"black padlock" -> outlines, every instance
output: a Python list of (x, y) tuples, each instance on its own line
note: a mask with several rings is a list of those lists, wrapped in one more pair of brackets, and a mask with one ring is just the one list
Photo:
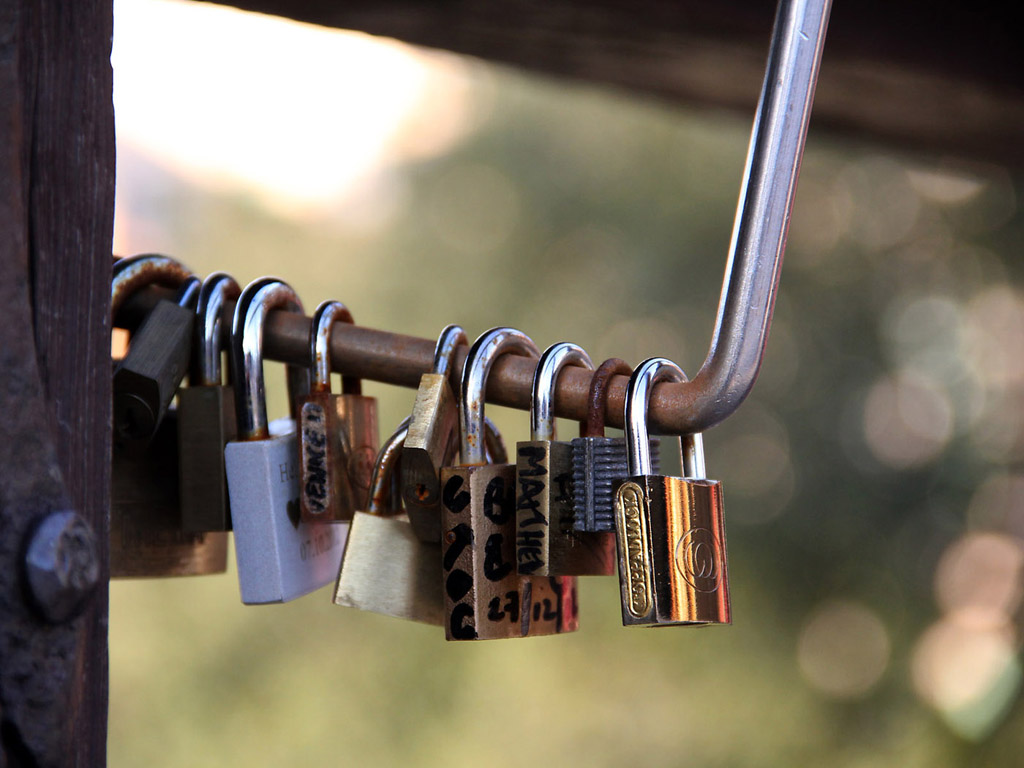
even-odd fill
[(188, 386), (178, 392), (179, 485), (180, 489), (182, 527), (187, 531), (226, 531), (231, 529), (224, 454), (227, 443), (236, 439), (237, 430), (233, 388), (230, 382), (222, 382), (222, 315), (226, 301), (239, 298), (240, 290), (236, 281), (226, 273), (218, 272), (208, 276), (203, 282), (198, 301), (195, 340), (195, 350)]
[(132, 338), (128, 352), (115, 368), (113, 379), (113, 415), (115, 440), (124, 444), (145, 444), (153, 437), (189, 367), (196, 305), (200, 286), (200, 280), (193, 276), (182, 282), (175, 302), (163, 300), (158, 303)]

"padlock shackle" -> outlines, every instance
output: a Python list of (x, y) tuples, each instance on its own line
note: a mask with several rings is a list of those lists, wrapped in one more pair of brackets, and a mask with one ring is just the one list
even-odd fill
[(137, 290), (153, 285), (174, 289), (178, 289), (186, 279), (194, 274), (179, 261), (166, 256), (155, 254), (142, 254), (118, 259), (114, 264), (112, 270), (111, 297), (111, 319), (114, 320), (124, 301)]
[(456, 352), (459, 346), (468, 344), (468, 338), (463, 328), (455, 324), (450, 324), (443, 329), (438, 338), (435, 346), (431, 370), (432, 373), (450, 377), (454, 364)]
[(197, 376), (190, 383), (194, 386), (220, 386), (222, 382), (222, 362), (223, 341), (222, 324), (223, 309), (227, 300), (237, 300), (240, 294), (240, 287), (233, 277), (223, 272), (214, 272), (207, 276), (203, 282), (199, 294), (195, 327), (196, 343)]
[(608, 394), (608, 383), (613, 375), (632, 376), (633, 369), (624, 360), (617, 358), (609, 358), (601, 363), (597, 368), (591, 380), (588, 392), (586, 420), (581, 423), (580, 437), (605, 437), (605, 429)]
[[(269, 313), (275, 309), (303, 314), (303, 309), (300, 298), (289, 285), (276, 278), (261, 278), (249, 284), (242, 292), (236, 305), (233, 319), (231, 344), (232, 378), (236, 391), (236, 409), (239, 440), (264, 440), (269, 438), (269, 426), (267, 414), (263, 365), (264, 330)], [(288, 385), (290, 405), (294, 419), (298, 399), (309, 391), (309, 370), (300, 366), (288, 366)]]
[(368, 513), (380, 516), (388, 516), (388, 504), (392, 505), (392, 509), (397, 510), (394, 506), (395, 499), (393, 478), (395, 478), (403, 447), (408, 434), (411, 417), (406, 417), (395, 431), (382, 445), (376, 457), (369, 487), (366, 509)]
[[(647, 426), (647, 408), (654, 386), (660, 382), (687, 382), (686, 377), (681, 368), (671, 360), (656, 357), (646, 360), (638, 366), (631, 376), (626, 394), (624, 418), (627, 446), (629, 476), (634, 477), (653, 474), (653, 467), (651, 459), (649, 434)], [(683, 477), (692, 478), (706, 478), (701, 433), (692, 433), (681, 438), (680, 443)]]
[(541, 356), (534, 375), (532, 390), (531, 419), (531, 441), (555, 441), (555, 397), (558, 375), (565, 366), (571, 365), (591, 370), (595, 369), (592, 360), (583, 348), (570, 342), (558, 342), (547, 348)]
[[(311, 379), (310, 388), (312, 392), (331, 392), (330, 382), (331, 369), (330, 360), (330, 347), (333, 325), (337, 322), (343, 322), (354, 325), (354, 319), (349, 309), (342, 302), (329, 300), (321, 303), (314, 313), (310, 329), (310, 341)], [(347, 394), (358, 395), (362, 394), (361, 379), (348, 376), (342, 376), (342, 393)]]
[(484, 427), (484, 405), (487, 379), (494, 361), (504, 354), (516, 353), (532, 358), (539, 358), (540, 351), (534, 342), (522, 332), (509, 327), (497, 327), (484, 332), (474, 343), (466, 357), (461, 385), (460, 419), (461, 437), (461, 465), (482, 465), (486, 463)]

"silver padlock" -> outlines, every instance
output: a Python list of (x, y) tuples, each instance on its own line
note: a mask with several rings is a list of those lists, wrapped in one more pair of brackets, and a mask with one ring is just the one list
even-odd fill
[(267, 316), (273, 309), (302, 313), (302, 304), (293, 290), (280, 280), (264, 278), (248, 285), (238, 300), (233, 320), (231, 351), (239, 441), (230, 442), (224, 450), (242, 602), (248, 605), (289, 601), (335, 581), (347, 533), (347, 526), (304, 522), (300, 520), (298, 439), (295, 423), (295, 403), (309, 388), (308, 369), (289, 366), (289, 398), (292, 408), (291, 419), (275, 421), (276, 430), (268, 423), (262, 361), (263, 332)]

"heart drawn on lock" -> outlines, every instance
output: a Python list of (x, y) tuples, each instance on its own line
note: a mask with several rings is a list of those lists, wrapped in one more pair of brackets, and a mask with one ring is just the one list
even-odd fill
[(299, 500), (297, 498), (288, 501), (286, 506), (288, 518), (295, 529), (297, 530), (300, 522), (300, 507)]

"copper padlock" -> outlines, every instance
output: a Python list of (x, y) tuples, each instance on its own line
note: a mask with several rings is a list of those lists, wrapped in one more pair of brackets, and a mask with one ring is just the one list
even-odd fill
[(330, 350), (331, 330), (335, 322), (353, 323), (352, 315), (341, 302), (327, 301), (319, 305), (313, 317), (310, 333), (311, 382), (310, 393), (302, 402), (299, 422), (301, 479), (300, 494), (302, 519), (307, 522), (348, 522), (368, 494), (377, 449), (378, 437), (376, 399), (362, 395), (360, 379), (342, 375), (342, 392), (339, 396), (330, 392)]
[(517, 566), (520, 573), (530, 575), (607, 575), (615, 572), (614, 537), (594, 538), (593, 534), (575, 532), (573, 525), (573, 506), (571, 494), (572, 445), (555, 439), (554, 397), (559, 373), (568, 364), (593, 370), (593, 365), (586, 351), (574, 344), (562, 342), (550, 346), (541, 357), (533, 380), (531, 414), (531, 439), (517, 444), (517, 533), (516, 544)]
[(721, 487), (718, 481), (705, 479), (702, 439), (699, 433), (686, 436), (681, 444), (685, 478), (652, 475), (646, 416), (650, 394), (657, 381), (686, 381), (681, 368), (665, 358), (652, 358), (639, 365), (632, 375), (626, 397), (624, 417), (629, 454), (629, 475), (616, 491), (615, 512), (623, 624), (631, 626), (731, 624), (731, 614)]
[(442, 469), (442, 566), (445, 589), (445, 632), (448, 640), (498, 639), (574, 631), (578, 626), (575, 577), (535, 577), (518, 575), (515, 565), (515, 466), (511, 464), (486, 464), (484, 441), (484, 395), (487, 376), (494, 361), (501, 355), (514, 352), (536, 358), (540, 352), (525, 334), (510, 328), (494, 328), (478, 338), (467, 355), (461, 386), (460, 419), (461, 436), (460, 465)]

